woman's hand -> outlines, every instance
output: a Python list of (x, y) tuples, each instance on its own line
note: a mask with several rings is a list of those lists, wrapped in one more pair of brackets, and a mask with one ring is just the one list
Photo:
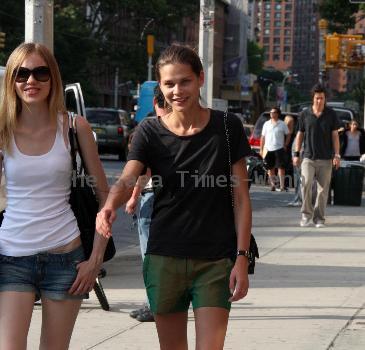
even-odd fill
[(84, 261), (80, 263), (76, 266), (77, 271), (78, 271), (76, 279), (71, 287), (68, 292), (73, 295), (81, 295), (85, 294), (89, 292), (93, 289), (97, 275), (99, 274), (102, 262), (99, 263), (89, 260), (88, 261)]
[(136, 211), (137, 206), (138, 202), (138, 199), (134, 198), (133, 199), (133, 195), (128, 201), (126, 204), (125, 211), (126, 213), (130, 214), (134, 214)]
[(112, 234), (112, 223), (115, 221), (116, 217), (116, 213), (114, 209), (106, 208), (105, 207), (101, 209), (97, 215), (96, 220), (96, 231), (100, 234), (106, 238), (110, 238)]
[(248, 271), (248, 261), (247, 257), (241, 256), (237, 256), (235, 264), (231, 272), (229, 288), (230, 288), (232, 296), (229, 300), (231, 302), (237, 301), (243, 298), (247, 295), (249, 286)]

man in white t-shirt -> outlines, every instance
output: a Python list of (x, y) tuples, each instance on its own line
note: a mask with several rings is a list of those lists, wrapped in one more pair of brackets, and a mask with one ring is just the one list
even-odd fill
[[(279, 107), (273, 107), (270, 111), (270, 119), (263, 126), (260, 147), (260, 155), (264, 158), (268, 168), (269, 181), (271, 186), (271, 190), (273, 191), (277, 190), (282, 192), (285, 191), (285, 169), (287, 161), (287, 147), (290, 141), (290, 134), (287, 125), (280, 119), (281, 112)], [(276, 167), (278, 170), (280, 188), (276, 189), (275, 172)], [(264, 157), (264, 149), (268, 150)]]

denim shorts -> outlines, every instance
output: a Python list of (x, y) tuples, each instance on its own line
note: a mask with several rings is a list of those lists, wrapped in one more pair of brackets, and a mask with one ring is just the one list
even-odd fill
[(88, 298), (88, 294), (82, 295), (71, 295), (68, 292), (76, 278), (77, 274), (76, 265), (85, 260), (83, 248), (81, 246), (70, 252), (66, 253), (57, 253), (57, 254), (45, 252), (29, 256), (14, 257), (10, 256), (0, 255), (0, 292), (7, 291), (30, 292), (34, 292), (37, 297), (43, 297), (54, 300), (75, 299), (81, 299)]
[(230, 310), (231, 306), (229, 299), (231, 295), (229, 288), (229, 282), (230, 274), (234, 264), (230, 258), (225, 258), (217, 260), (206, 260), (187, 258), (182, 258), (153, 255), (149, 254), (145, 256), (143, 267), (144, 280), (147, 292), (151, 310), (154, 313), (161, 314), (181, 312), (187, 311), (191, 302), (194, 309), (201, 307), (218, 307)]

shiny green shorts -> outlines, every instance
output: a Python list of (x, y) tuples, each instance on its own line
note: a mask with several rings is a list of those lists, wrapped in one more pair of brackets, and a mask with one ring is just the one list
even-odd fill
[(230, 310), (231, 304), (228, 300), (231, 295), (229, 288), (229, 278), (234, 263), (228, 258), (216, 260), (207, 260), (171, 257), (155, 255), (146, 255), (143, 264), (143, 275), (151, 310), (155, 313), (161, 314), (187, 311), (191, 302), (194, 309), (201, 307), (221, 307)]

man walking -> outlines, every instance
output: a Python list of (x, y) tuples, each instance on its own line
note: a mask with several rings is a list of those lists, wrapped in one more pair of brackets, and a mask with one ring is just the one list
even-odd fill
[[(300, 222), (300, 226), (305, 227), (311, 225), (312, 219), (314, 224), (317, 228), (324, 227), (325, 219), (325, 211), (332, 172), (332, 165), (338, 168), (340, 164), (339, 143), (338, 129), (340, 124), (335, 112), (330, 108), (325, 105), (326, 99), (325, 89), (322, 85), (318, 84), (312, 88), (312, 99), (313, 103), (311, 107), (303, 111), (299, 120), (299, 129), (296, 140), (293, 162), (293, 166), (299, 166), (299, 156), (304, 138), (304, 149), (303, 160), (301, 165), (302, 183), (302, 191), (303, 201), (301, 210), (302, 218)], [(317, 182), (317, 194), (314, 208), (312, 202), (312, 186), (315, 179)]]
[[(275, 172), (275, 168), (278, 168), (278, 171), (280, 186), (277, 190), (282, 192), (285, 191), (285, 169), (287, 161), (287, 148), (290, 141), (290, 136), (288, 127), (283, 121), (279, 119), (281, 113), (280, 108), (275, 107), (270, 110), (270, 119), (263, 126), (260, 147), (260, 155), (264, 158), (268, 168), (269, 180), (272, 192), (276, 190)], [(267, 151), (267, 153), (264, 157), (264, 147)]]

